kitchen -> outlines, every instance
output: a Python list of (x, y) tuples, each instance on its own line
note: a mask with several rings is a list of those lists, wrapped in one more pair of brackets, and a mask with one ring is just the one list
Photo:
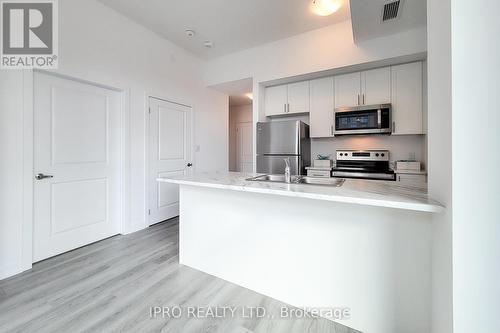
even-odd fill
[[(341, 152), (336, 155), (332, 149), (355, 150), (386, 149), (385, 157), (392, 167), (385, 167), (384, 172), (395, 169), (394, 177), (390, 174), (385, 178), (406, 182), (426, 183), (426, 175), (424, 171), (426, 155), (426, 110), (424, 106), (425, 78), (425, 62), (418, 61), (410, 63), (345, 74), (282, 85), (267, 87), (265, 91), (265, 116), (272, 121), (281, 121), (292, 116), (297, 116), (309, 125), (307, 129), (311, 140), (306, 155), (311, 154), (311, 160), (316, 160), (318, 155), (324, 155), (333, 159), (342, 157)], [(257, 125), (257, 172), (283, 173), (283, 163), (278, 160), (275, 166), (259, 168), (260, 156), (274, 153), (270, 151), (260, 151), (259, 142), (259, 125)], [(308, 167), (311, 173), (318, 166), (310, 163), (308, 155), (304, 167)], [(293, 133), (290, 133), (288, 141), (293, 142)], [(280, 151), (276, 155), (282, 155), (286, 152)], [(298, 173), (294, 165), (292, 172)], [(420, 161), (414, 161), (417, 155)], [(306, 174), (302, 168), (300, 174)], [(284, 134), (276, 133), (278, 137)]]
[(500, 84), (498, 35), (500, 2), (492, 0), (471, 3), (463, 0), (296, 0), (212, 1), (38, 0), (34, 3), (5, 0), (1, 2), (1, 59), (52, 59), (41, 66), (16, 61), (0, 61), (0, 332), (291, 332), (452, 333), (500, 331), (499, 263), (500, 245), (500, 174), (493, 171), (500, 162), (496, 89)]
[[(276, 298), (298, 307), (317, 308), (326, 304), (341, 306), (346, 304), (353, 315), (349, 318), (331, 318), (349, 327), (362, 331), (369, 330), (373, 332), (425, 331), (430, 269), (431, 215), (441, 213), (444, 207), (427, 195), (426, 174), (414, 157), (425, 160), (425, 124), (424, 95), (425, 59), (401, 64), (295, 82), (268, 86), (264, 83), (259, 98), (265, 101), (258, 112), (266, 118), (255, 123), (255, 168), (257, 173), (210, 173), (157, 179), (161, 183), (180, 184), (180, 262), (189, 266)], [(351, 147), (330, 152), (338, 139)], [(371, 306), (367, 294), (380, 310), (365, 311)], [(307, 269), (297, 276), (297, 262)], [(411, 157), (413, 161), (396, 159)], [(330, 268), (324, 262), (333, 262)]]

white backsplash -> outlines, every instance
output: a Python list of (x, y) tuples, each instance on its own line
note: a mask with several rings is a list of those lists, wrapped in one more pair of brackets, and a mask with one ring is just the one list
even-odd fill
[[(341, 149), (346, 149), (365, 150), (380, 149), (389, 150), (390, 154), (391, 168), (395, 160), (405, 160), (414, 159), (422, 163), (422, 170), (426, 170), (427, 160), (427, 141), (425, 135), (357, 135), (355, 136), (340, 136), (332, 138), (315, 138), (311, 139), (311, 160), (316, 159), (318, 154), (325, 155), (330, 155), (332, 160), (335, 160), (335, 151)], [(309, 117), (306, 115), (299, 115), (297, 116), (290, 116), (278, 118), (268, 118), (268, 121), (299, 120), (309, 124)]]
[(390, 158), (391, 162), (398, 160), (414, 159), (418, 161), (422, 162), (422, 169), (426, 170), (427, 159), (425, 146), (426, 142), (424, 135), (399, 135), (395, 136), (385, 135), (364, 135), (362, 136), (342, 136), (331, 138), (311, 139), (311, 151), (312, 159), (316, 158), (318, 154), (325, 155), (331, 155), (331, 159), (335, 160), (335, 151), (341, 149), (369, 150), (374, 149), (382, 149), (390, 151)]

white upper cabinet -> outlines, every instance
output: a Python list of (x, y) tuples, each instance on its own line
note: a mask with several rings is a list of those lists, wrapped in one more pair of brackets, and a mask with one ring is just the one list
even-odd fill
[(423, 62), (415, 62), (406, 64), (329, 77), (265, 88), (265, 116), (272, 116), (309, 113), (310, 121), (310, 137), (333, 137), (334, 119), (334, 108), (391, 103), (392, 105), (393, 135), (424, 134), (424, 129)]
[(348, 107), (364, 105), (390, 103), (391, 99), (391, 76), (390, 67), (386, 67), (377, 69), (336, 76), (335, 79), (335, 107)]
[(361, 74), (360, 72), (348, 74), (335, 76), (334, 80), (335, 82), (335, 107), (348, 107), (360, 105), (361, 93)]
[(421, 62), (416, 62), (391, 67), (392, 105), (393, 135), (416, 134), (423, 134), (423, 110), (422, 79), (423, 71)]
[(334, 116), (334, 81), (333, 77), (328, 77), (310, 81), (310, 137), (329, 137), (333, 136)]
[(309, 81), (304, 81), (285, 85), (275, 86), (266, 88), (265, 95), (265, 115), (268, 116), (283, 115), (301, 113), (308, 113), (310, 108), (310, 102)]
[(288, 97), (287, 88), (286, 84), (281, 86), (275, 86), (266, 88), (265, 93), (265, 115), (269, 116), (285, 114), (287, 110)]
[(361, 83), (362, 87), (361, 91), (360, 104), (364, 105), (383, 104), (391, 102), (391, 72), (390, 67), (386, 67), (377, 69), (365, 71), (361, 73)]
[(305, 113), (309, 112), (310, 108), (310, 85), (309, 81), (305, 81), (301, 82), (293, 83), (288, 85), (288, 108), (287, 113)]

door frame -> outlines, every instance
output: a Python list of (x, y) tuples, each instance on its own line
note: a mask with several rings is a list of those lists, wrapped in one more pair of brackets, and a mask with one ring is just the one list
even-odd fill
[(34, 175), (34, 132), (35, 128), (34, 119), (34, 113), (35, 109), (34, 104), (34, 77), (36, 73), (52, 76), (85, 84), (96, 86), (114, 91), (120, 93), (120, 136), (119, 159), (120, 185), (119, 234), (124, 233), (130, 217), (130, 163), (126, 163), (130, 160), (130, 89), (116, 87), (109, 85), (82, 79), (69, 75), (51, 72), (46, 70), (35, 69), (33, 70), (23, 70), (23, 140), (22, 144), (23, 154), (23, 216), (21, 225), (22, 231), (22, 249), (19, 272), (21, 272), (32, 268), (33, 260), (33, 247), (34, 235), (33, 231), (34, 217), (34, 186), (35, 182)]
[(145, 136), (145, 194), (144, 217), (144, 228), (150, 227), (149, 214), (149, 205), (151, 193), (150, 180), (150, 129), (150, 115), (149, 111), (150, 105), (150, 98), (152, 98), (186, 107), (191, 108), (191, 119), (190, 123), (191, 129), (191, 154), (190, 158), (193, 164), (190, 172), (195, 172), (197, 167), (194, 151), (195, 145), (195, 131), (194, 127), (195, 121), (195, 107), (188, 102), (180, 101), (166, 97), (161, 97), (161, 94), (146, 92), (144, 100)]

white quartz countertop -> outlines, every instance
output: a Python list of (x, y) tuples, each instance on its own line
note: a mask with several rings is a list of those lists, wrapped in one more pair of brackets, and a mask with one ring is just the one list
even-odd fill
[(425, 186), (402, 184), (398, 182), (370, 180), (346, 179), (342, 187), (333, 187), (321, 185), (297, 184), (289, 184), (273, 182), (262, 182), (245, 180), (258, 174), (227, 172), (225, 173), (197, 173), (192, 175), (163, 178), (158, 178), (156, 181), (185, 185), (205, 187), (238, 191), (269, 194), (329, 201), (400, 209), (436, 213), (443, 211), (444, 207), (439, 203), (428, 196)]

